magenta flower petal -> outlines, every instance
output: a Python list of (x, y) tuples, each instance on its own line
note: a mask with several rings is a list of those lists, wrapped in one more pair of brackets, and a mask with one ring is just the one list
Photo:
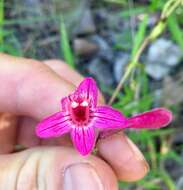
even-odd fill
[(75, 147), (82, 155), (86, 155), (90, 153), (92, 150), (94, 146), (95, 142), (95, 132), (93, 127), (76, 127), (72, 129), (71, 134), (71, 138)]
[(36, 132), (37, 136), (42, 137), (40, 138), (57, 137), (69, 132), (71, 129), (71, 127), (70, 116), (66, 115), (62, 112), (58, 112), (44, 119), (38, 124), (36, 128)]
[(172, 113), (168, 110), (164, 108), (157, 108), (150, 111), (142, 113), (128, 119), (130, 129), (131, 128), (157, 128), (164, 127), (170, 123), (172, 119)]
[(94, 113), (93, 114), (93, 120), (94, 124), (93, 124), (95, 127), (109, 130), (112, 129), (121, 129), (127, 127), (127, 120), (120, 112), (116, 110), (111, 107), (107, 106), (100, 106), (96, 108)]
[(91, 79), (93, 78), (87, 77), (89, 78), (85, 78), (80, 84), (74, 93), (74, 95), (76, 98), (80, 97), (83, 101), (84, 99), (87, 100), (89, 102), (91, 107), (94, 108), (96, 107), (97, 103), (98, 91), (97, 86), (95, 80)]
[(70, 101), (68, 97), (65, 97), (61, 99), (61, 103), (62, 111), (67, 112), (69, 112)]

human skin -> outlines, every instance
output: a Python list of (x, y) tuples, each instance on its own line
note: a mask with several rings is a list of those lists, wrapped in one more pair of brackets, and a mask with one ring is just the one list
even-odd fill
[[(133, 142), (122, 132), (99, 140), (97, 144), (97, 155), (91, 155), (84, 157), (78, 154), (73, 148), (69, 138), (67, 135), (63, 137), (45, 140), (41, 140), (35, 136), (34, 129), (38, 121), (49, 115), (54, 113), (60, 110), (60, 99), (74, 91), (75, 87), (83, 80), (82, 76), (61, 61), (55, 60), (40, 61), (29, 59), (13, 57), (5, 54), (0, 54), (0, 112), (9, 112), (18, 115), (18, 121), (16, 127), (9, 126), (5, 129), (0, 126), (0, 190), (35, 190), (33, 189), (43, 190), (47, 189), (52, 190), (103, 190), (118, 190), (117, 180), (128, 181), (135, 181), (144, 177), (148, 171), (149, 167), (142, 154)], [(27, 149), (17, 153), (13, 153), (16, 143), (25, 147)], [(101, 95), (99, 103), (103, 104), (103, 100)]]

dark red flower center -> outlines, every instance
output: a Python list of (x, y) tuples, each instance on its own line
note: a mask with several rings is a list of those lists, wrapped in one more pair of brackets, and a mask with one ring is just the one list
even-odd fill
[(71, 104), (71, 116), (74, 122), (76, 122), (78, 124), (86, 124), (88, 122), (89, 118), (89, 105), (87, 101), (78, 102), (74, 101), (72, 101)]

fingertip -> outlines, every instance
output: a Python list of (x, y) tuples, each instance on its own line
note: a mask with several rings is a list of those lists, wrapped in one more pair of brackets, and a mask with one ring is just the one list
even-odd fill
[(83, 77), (77, 72), (67, 64), (61, 60), (51, 59), (53, 60), (46, 60), (42, 62), (44, 63), (48, 66), (61, 77), (65, 79), (69, 82), (74, 84), (76, 86), (80, 84), (80, 83), (83, 79)]
[(119, 179), (125, 181), (134, 181), (138, 180), (142, 178), (146, 175), (149, 170), (149, 167), (144, 157), (134, 143), (123, 134), (118, 133), (109, 137), (99, 140), (98, 144), (97, 145), (100, 156), (110, 164), (114, 170), (118, 178)]

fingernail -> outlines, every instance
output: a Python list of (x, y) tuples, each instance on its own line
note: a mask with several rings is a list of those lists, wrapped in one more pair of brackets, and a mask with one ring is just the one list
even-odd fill
[(126, 138), (127, 141), (133, 152), (136, 159), (136, 160), (144, 162), (143, 163), (145, 172), (147, 173), (149, 170), (149, 166), (143, 155), (134, 143), (128, 138)]
[(75, 164), (70, 166), (65, 170), (64, 179), (64, 190), (100, 190), (104, 190), (103, 184), (102, 183), (98, 175), (95, 170), (91, 165), (84, 163), (80, 164)]

